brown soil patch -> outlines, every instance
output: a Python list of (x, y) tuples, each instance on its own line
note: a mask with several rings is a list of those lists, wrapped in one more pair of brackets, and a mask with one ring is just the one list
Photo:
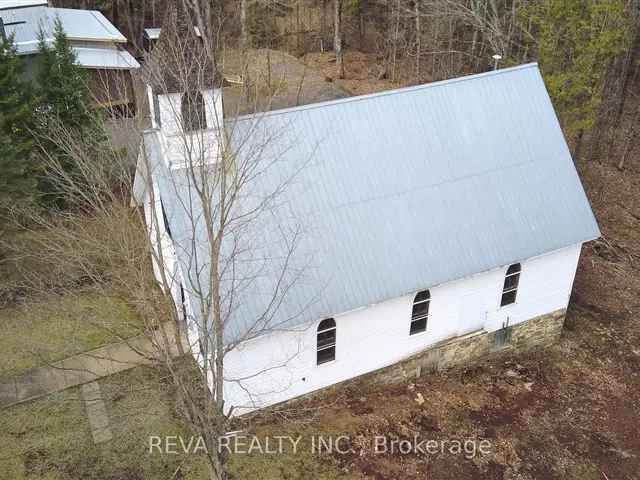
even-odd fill
[[(542, 351), (517, 355), (441, 375), (426, 376), (411, 384), (389, 387), (365, 386), (310, 400), (311, 409), (323, 405), (311, 423), (320, 429), (351, 435), (352, 453), (327, 455), (325, 461), (335, 463), (347, 474), (378, 480), (401, 479), (570, 479), (581, 480), (612, 479), (636, 480), (640, 471), (640, 330), (637, 325), (640, 311), (640, 151), (628, 157), (626, 170), (620, 171), (615, 167), (617, 159), (579, 162), (579, 170), (604, 237), (585, 246), (579, 266), (562, 339), (559, 343)], [(375, 454), (369, 446), (376, 435), (407, 439), (417, 435), (429, 439), (485, 439), (491, 442), (490, 453), (469, 458), (445, 452), (429, 455)], [(335, 81), (355, 94), (391, 88), (386, 81), (376, 81), (370, 56), (349, 52), (347, 59), (347, 80)], [(331, 76), (335, 67), (330, 54), (313, 54), (306, 57), (306, 61)], [(361, 70), (356, 67), (358, 55), (363, 56)], [(422, 404), (414, 400), (419, 392), (425, 398)], [(347, 430), (344, 423), (344, 415), (350, 416)]]
[(345, 72), (345, 79), (337, 79), (335, 55), (331, 52), (321, 53), (309, 53), (303, 57), (306, 64), (323, 73), (325, 77), (329, 78), (340, 87), (352, 95), (360, 95), (388, 90), (404, 86), (399, 82), (393, 82), (387, 79), (378, 79), (383, 59), (378, 54), (353, 51), (347, 51), (344, 58)]

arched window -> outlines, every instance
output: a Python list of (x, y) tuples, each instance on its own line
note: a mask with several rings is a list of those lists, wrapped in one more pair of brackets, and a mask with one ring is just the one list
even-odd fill
[(329, 318), (320, 322), (317, 331), (317, 365), (329, 362), (335, 360), (336, 346), (336, 324), (334, 318)]
[(202, 94), (199, 92), (188, 92), (183, 95), (181, 101), (181, 112), (183, 124), (183, 128), (185, 132), (190, 132), (205, 129), (206, 127), (206, 117), (204, 100)]
[(521, 272), (521, 267), (520, 263), (516, 263), (509, 266), (506, 272), (501, 300), (501, 306), (503, 306), (515, 303), (519, 281), (519, 277)]
[(410, 335), (412, 335), (426, 331), (428, 316), (429, 312), (430, 296), (429, 290), (425, 290), (417, 293), (414, 299), (412, 311), (410, 330)]

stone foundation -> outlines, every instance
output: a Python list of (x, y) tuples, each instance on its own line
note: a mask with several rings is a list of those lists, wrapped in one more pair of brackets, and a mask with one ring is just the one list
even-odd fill
[[(566, 309), (561, 309), (509, 327), (504, 330), (489, 333), (483, 330), (440, 342), (409, 358), (397, 363), (352, 379), (347, 380), (307, 394), (283, 403), (288, 404), (320, 394), (324, 395), (348, 385), (356, 385), (361, 382), (389, 384), (396, 383), (430, 373), (461, 366), (466, 366), (508, 352), (523, 352), (550, 345), (560, 338), (564, 323)], [(500, 342), (500, 335), (507, 341)], [(279, 406), (274, 404), (270, 409)]]
[[(459, 366), (468, 365), (473, 363), (507, 351), (523, 352), (549, 345), (555, 342), (560, 336), (563, 328), (566, 310), (561, 309), (509, 327), (505, 330), (497, 331), (489, 333), (483, 330), (440, 342), (417, 354), (401, 362), (370, 373), (365, 376), (376, 382), (392, 383), (408, 377), (416, 377), (429, 372), (440, 371)], [(507, 339), (500, 341), (500, 337)]]

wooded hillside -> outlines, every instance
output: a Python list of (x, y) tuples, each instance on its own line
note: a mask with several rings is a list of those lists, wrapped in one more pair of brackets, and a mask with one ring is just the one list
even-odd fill
[[(585, 142), (589, 159), (599, 155), (610, 156), (614, 147), (625, 153), (630, 147), (629, 133), (616, 131), (629, 94), (629, 88), (638, 76), (640, 41), (640, 0), (292, 0), (270, 2), (259, 0), (225, 0), (220, 3), (207, 2), (220, 30), (219, 48), (251, 47), (280, 49), (301, 57), (309, 54), (336, 51), (334, 78), (349, 78), (356, 74), (360, 80), (386, 80), (388, 85), (394, 86), (424, 83), (487, 70), (495, 67), (494, 55), (500, 55), (499, 68), (538, 60), (566, 133), (574, 143), (575, 155), (584, 154)], [(101, 9), (130, 40), (132, 51), (142, 52), (144, 27), (160, 27), (167, 0), (53, 0), (56, 6)], [(365, 64), (364, 72), (361, 64), (353, 73), (349, 60), (349, 52), (363, 53), (357, 59)], [(621, 154), (619, 163), (624, 166), (626, 156)]]
[[(591, 480), (636, 478), (640, 467), (640, 438), (636, 433), (640, 408), (640, 274), (640, 150), (636, 141), (640, 116), (640, 0), (191, 0), (50, 0), (54, 6), (102, 10), (130, 40), (129, 49), (144, 61), (143, 28), (160, 26), (170, 1), (208, 5), (216, 52), (208, 58), (239, 80), (225, 90), (225, 114), (249, 95), (243, 75), (265, 96), (249, 106), (276, 108), (424, 83), (537, 61), (574, 154), (576, 166), (603, 236), (583, 246), (561, 341), (545, 350), (525, 353), (507, 349), (501, 357), (454, 371), (405, 379), (399, 385), (376, 385), (366, 377), (360, 383), (338, 386), (303, 401), (230, 424), (222, 413), (224, 394), (212, 399), (207, 373), (189, 362), (174, 362), (161, 341), (152, 367), (142, 367), (98, 380), (114, 439), (96, 444), (83, 387), (75, 387), (4, 410), (0, 416), (0, 441), (8, 448), (0, 460), (0, 471), (10, 478), (103, 479), (181, 478), (304, 479), (534, 479)], [(169, 318), (177, 326), (187, 311), (171, 295), (167, 276), (157, 289), (152, 264), (161, 260), (151, 242), (161, 240), (160, 224), (171, 234), (163, 204), (150, 212), (154, 235), (145, 228), (143, 209), (131, 209), (131, 187), (146, 118), (116, 120), (128, 142), (107, 138), (101, 111), (96, 116), (81, 88), (82, 74), (59, 30), (56, 49), (41, 52), (44, 68), (38, 85), (21, 81), (21, 60), (7, 39), (0, 51), (0, 110), (0, 147), (4, 148), (2, 187), (11, 214), (3, 216), (0, 194), (0, 361), (2, 375), (21, 376), (71, 355), (96, 351), (146, 335), (155, 340)], [(307, 448), (281, 455), (240, 455), (148, 454), (145, 447), (151, 436), (217, 439), (230, 430), (256, 433), (259, 437), (300, 436), (306, 445), (320, 434), (353, 436), (348, 455), (316, 454)], [(382, 435), (407, 440), (417, 433), (425, 439), (491, 440), (491, 453), (474, 458), (440, 452), (432, 456), (374, 454), (365, 441)], [(13, 211), (23, 197), (50, 198), (55, 194), (61, 201)], [(226, 182), (237, 169), (235, 162), (220, 162), (220, 179)], [(225, 338), (220, 307), (210, 315), (221, 323), (209, 338)], [(234, 219), (225, 237), (234, 238), (246, 220)], [(220, 254), (219, 232), (209, 246)], [(211, 205), (206, 188), (198, 202)], [(194, 155), (189, 165), (206, 165)], [(220, 275), (209, 280), (218, 291)], [(256, 292), (245, 287), (247, 299)]]

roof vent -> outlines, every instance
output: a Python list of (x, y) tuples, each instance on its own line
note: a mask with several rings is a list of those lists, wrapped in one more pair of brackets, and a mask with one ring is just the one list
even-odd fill
[(498, 68), (498, 64), (502, 57), (500, 54), (495, 54), (491, 57), (494, 59), (494, 70), (497, 70)]

